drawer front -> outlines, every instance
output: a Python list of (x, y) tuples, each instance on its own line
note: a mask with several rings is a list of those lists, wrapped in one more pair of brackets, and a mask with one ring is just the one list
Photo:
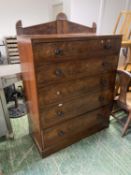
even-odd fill
[(111, 38), (88, 39), (89, 40), (75, 41), (63, 41), (47, 43), (43, 42), (39, 43), (35, 43), (33, 44), (33, 48), (35, 55), (35, 60), (36, 64), (40, 65), (42, 61), (59, 61), (71, 59), (76, 59), (81, 57), (82, 58), (86, 58), (92, 56), (96, 56), (101, 55), (99, 56), (105, 55), (103, 56), (107, 55), (118, 54), (119, 52), (120, 43), (120, 39), (118, 37), (117, 39)]
[(78, 97), (85, 94), (89, 93), (92, 91), (94, 91), (103, 89), (109, 89), (114, 87), (115, 76), (111, 73), (105, 73), (107, 74), (102, 74), (89, 77), (87, 77), (75, 80), (76, 81), (68, 81), (65, 83), (57, 83), (53, 85), (48, 86), (43, 88), (39, 88), (38, 92), (39, 96), (39, 102), (40, 106), (52, 104), (58, 102), (56, 103), (63, 101), (63, 100), (66, 101), (70, 100), (71, 98)]
[(59, 144), (60, 143), (63, 141), (70, 141), (73, 140), (68, 138), (77, 137), (81, 132), (81, 136), (86, 131), (88, 136), (88, 132), (97, 126), (98, 124), (102, 126), (108, 126), (109, 120), (109, 113), (110, 115), (109, 108), (107, 107), (104, 108), (101, 108), (92, 112), (90, 112), (75, 118), (67, 121), (61, 124), (57, 125), (54, 126), (54, 127), (44, 130), (43, 133), (44, 146), (47, 147), (48, 147)]
[(40, 65), (42, 66), (37, 66), (36, 69), (36, 76), (38, 84), (39, 87), (45, 85), (43, 84), (44, 82), (46, 86), (55, 82), (64, 82), (67, 80), (75, 79), (75, 80), (79, 78), (84, 77), (95, 75), (97, 75), (104, 72), (111, 71), (115, 71), (117, 67), (118, 58), (114, 56), (111, 57), (99, 58), (100, 57), (95, 58), (91, 58), (86, 60), (81, 60), (71, 61), (60, 63), (51, 64), (53, 63), (43, 64)]
[(82, 96), (78, 98), (76, 98), (66, 102), (62, 101), (59, 103), (45, 107), (46, 106), (40, 106), (40, 112), (43, 128), (47, 128), (62, 121), (64, 121), (70, 118), (72, 118), (85, 113), (92, 110), (96, 109), (102, 106), (110, 104), (111, 106), (113, 99), (113, 95), (111, 91), (109, 90), (107, 90), (105, 91), (102, 90), (98, 92), (94, 92), (90, 93), (87, 95)]

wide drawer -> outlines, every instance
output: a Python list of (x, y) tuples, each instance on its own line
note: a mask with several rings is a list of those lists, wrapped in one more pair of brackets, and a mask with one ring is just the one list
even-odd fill
[(104, 107), (106, 108), (101, 108), (92, 112), (90, 112), (75, 118), (67, 121), (63, 123), (47, 129), (43, 131), (43, 132), (44, 147), (50, 147), (61, 144), (62, 141), (72, 142), (72, 139), (70, 138), (79, 137), (80, 134), (82, 139), (83, 135), (89, 135), (88, 132), (95, 128), (99, 125), (101, 125), (101, 128), (105, 126), (105, 127), (108, 126), (109, 121), (109, 117), (110, 111), (108, 107)]
[(105, 37), (107, 38), (102, 37), (100, 38), (91, 39), (89, 38), (85, 40), (77, 41), (68, 41), (50, 42), (45, 43), (47, 42), (34, 43), (33, 46), (34, 53), (35, 59), (35, 63), (39, 65), (41, 62), (46, 61), (59, 61), (71, 59), (83, 58), (87, 58), (91, 56), (103, 56), (107, 55), (118, 54), (119, 53), (120, 43), (120, 38), (115, 38)]
[(55, 82), (64, 82), (67, 80), (75, 80), (79, 78), (84, 77), (95, 75), (97, 75), (101, 73), (112, 71), (112, 72), (116, 70), (117, 66), (118, 58), (114, 56), (110, 56), (106, 57), (101, 57), (92, 58), (84, 60), (69, 61), (68, 62), (58, 63), (52, 64), (54, 63), (42, 64), (42, 62), (40, 66), (36, 66), (36, 76), (39, 88), (41, 86), (46, 86)]
[(67, 101), (72, 98), (81, 96), (82, 95), (89, 93), (92, 91), (96, 91), (103, 89), (109, 89), (114, 87), (114, 85), (115, 77), (113, 73), (106, 73), (104, 74), (96, 75), (88, 77), (80, 78), (82, 79), (77, 79), (74, 81), (69, 81), (61, 83), (56, 83), (53, 85), (46, 86), (38, 89), (38, 97), (40, 106), (42, 106), (60, 102), (64, 100), (65, 101)]
[(111, 105), (113, 101), (113, 98), (112, 89), (110, 90), (105, 90), (104, 92), (103, 88), (101, 91), (89, 93), (88, 95), (85, 95), (78, 98), (75, 98), (69, 101), (65, 102), (63, 101), (65, 100), (61, 100), (61, 102), (51, 105), (45, 107), (44, 105), (40, 105), (40, 110), (41, 120), (43, 128), (47, 128), (61, 122), (66, 120), (70, 118), (72, 118), (85, 113), (87, 112), (98, 108), (109, 104)]

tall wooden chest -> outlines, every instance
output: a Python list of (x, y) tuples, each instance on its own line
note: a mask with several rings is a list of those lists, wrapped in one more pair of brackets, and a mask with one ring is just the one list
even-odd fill
[(36, 35), (18, 36), (18, 43), (22, 67), (23, 76), (29, 113), (30, 126), (33, 138), (43, 157), (46, 156), (81, 139), (105, 128), (109, 126), (109, 117), (113, 103), (113, 97), (116, 73), (118, 61), (121, 40), (121, 36), (97, 36), (82, 34), (73, 35), (72, 34), (59, 35)]

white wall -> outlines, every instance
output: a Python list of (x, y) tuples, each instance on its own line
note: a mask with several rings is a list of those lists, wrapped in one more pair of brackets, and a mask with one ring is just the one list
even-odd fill
[(103, 6), (101, 20), (99, 26), (100, 24), (99, 29), (99, 33), (102, 34), (112, 34), (117, 18), (120, 12), (120, 11), (125, 10), (128, 8), (128, 0), (103, 0)]
[(73, 1), (69, 0), (63, 0), (63, 11), (67, 16), (69, 21), (71, 18), (71, 2)]
[(63, 12), (63, 3), (58, 3), (60, 4), (54, 4), (53, 7), (52, 12), (53, 10), (52, 14), (53, 16), (52, 15), (52, 20), (56, 20), (56, 15), (57, 17), (58, 13)]
[(0, 0), (0, 39), (5, 36), (15, 35), (15, 24), (20, 18), (23, 22), (23, 25), (26, 26), (30, 25), (44, 22), (49, 21), (51, 13), (51, 1), (53, 0)]
[[(104, 33), (109, 34), (107, 33), (112, 33), (116, 19), (120, 11), (126, 9), (131, 9), (131, 0), (0, 0), (0, 39), (4, 36), (11, 35), (15, 35), (15, 24), (17, 20), (22, 19), (24, 27), (25, 26), (40, 23), (48, 21), (52, 19), (52, 4), (64, 3), (63, 4), (63, 10), (67, 15), (69, 20), (77, 22), (82, 24), (91, 26), (93, 21), (97, 22), (97, 27), (99, 31), (99, 33)], [(102, 2), (104, 4), (101, 6)]]
[[(61, 12), (63, 12), (67, 15), (68, 19), (70, 19), (71, 9), (71, 0), (51, 0), (52, 4), (51, 5), (53, 9), (54, 7), (54, 5), (62, 5), (63, 6)], [(53, 20), (56, 19), (56, 15), (55, 17), (53, 12), (52, 16), (53, 14), (52, 18)], [(60, 11), (59, 10), (59, 12), (60, 12)]]
[(64, 13), (65, 11), (68, 17), (71, 21), (77, 22), (81, 24), (91, 26), (93, 21), (97, 23), (97, 33), (100, 34), (112, 34), (117, 17), (119, 14), (121, 10), (127, 10), (131, 9), (131, 0), (63, 0), (64, 8)]
[(90, 26), (92, 25), (92, 22), (96, 22), (96, 23), (98, 22), (99, 12), (100, 0), (71, 0), (71, 12), (70, 16), (71, 20), (79, 23), (82, 24)]
[[(0, 45), (1, 45), (1, 40), (6, 36), (12, 36), (16, 34), (15, 23), (20, 19), (22, 20), (23, 26), (27, 26), (31, 25), (45, 22), (50, 20), (51, 14), (51, 1), (53, 0), (0, 0)], [(6, 51), (5, 46), (1, 46), (0, 47), (0, 52), (2, 53), (2, 57), (6, 60)]]

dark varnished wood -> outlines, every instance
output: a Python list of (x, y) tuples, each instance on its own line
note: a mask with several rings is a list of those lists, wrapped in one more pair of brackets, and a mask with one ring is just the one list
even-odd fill
[(88, 131), (94, 127), (94, 126), (101, 125), (101, 127), (107, 127), (109, 123), (109, 117), (107, 121), (107, 119), (106, 116), (109, 115), (109, 108), (108, 107), (102, 108), (101, 108), (93, 112), (90, 112), (82, 115), (74, 119), (69, 120), (61, 124), (57, 125), (54, 127), (47, 129), (43, 131), (44, 146), (47, 147), (51, 147), (57, 145), (64, 140), (66, 140), (66, 142), (70, 143), (70, 139), (73, 137), (77, 137), (77, 134), (81, 133), (85, 131), (88, 133)]
[[(111, 71), (111, 73), (107, 73), (95, 75), (93, 76), (83, 77), (79, 79), (75, 79), (72, 84), (72, 80), (66, 81), (66, 84), (64, 81), (61, 83), (53, 83), (48, 86), (42, 87), (40, 86), (39, 90), (38, 88), (39, 100), (39, 104), (43, 105), (42, 106), (51, 104), (62, 101), (68, 101), (68, 99), (70, 99), (74, 97), (78, 97), (81, 95), (87, 94), (93, 91), (104, 89), (109, 89), (113, 87), (114, 87), (114, 83), (115, 79), (114, 77)], [(45, 84), (46, 83), (41, 84), (44, 86)], [(95, 79), (96, 81), (93, 80)], [(95, 88), (98, 87), (97, 89)], [(88, 87), (87, 85), (88, 83)]]
[[(30, 130), (38, 148), (43, 157), (48, 155), (73, 143), (104, 128), (108, 127), (109, 121), (109, 115), (112, 108), (113, 100), (115, 78), (121, 40), (121, 36), (117, 35), (103, 36), (97, 36), (92, 34), (95, 32), (95, 25), (91, 30), (91, 28), (68, 22), (65, 14), (58, 15), (57, 21), (44, 24), (23, 28), (21, 22), (17, 23), (18, 42), (22, 66), (23, 77), (24, 81), (29, 114), (29, 118)], [(64, 34), (67, 33), (73, 33), (73, 32), (78, 34)], [(79, 33), (83, 31), (83, 35)]]
[[(69, 140), (68, 143), (64, 141), (58, 147), (50, 148), (44, 147), (45, 142), (42, 136), (42, 133), (45, 128), (50, 129), (54, 127), (60, 123), (64, 126), (64, 122), (72, 119), (77, 120), (77, 117), (81, 115), (90, 111), (94, 111), (97, 109), (110, 104), (111, 107), (113, 103), (113, 98), (115, 77), (118, 60), (118, 46), (115, 47), (117, 51), (112, 47), (108, 53), (107, 50), (105, 56), (97, 52), (95, 56), (92, 56), (92, 51), (95, 48), (90, 47), (90, 50), (85, 51), (85, 57), (83, 58), (75, 56), (68, 60), (69, 57), (63, 56), (64, 59), (59, 61), (53, 61), (49, 60), (45, 61), (39, 61), (39, 54), (36, 53), (37, 51), (36, 47), (38, 42), (42, 44), (42, 48), (44, 49), (43, 44), (44, 36), (40, 37), (33, 37), (31, 36), (25, 37), (22, 36), (18, 38), (21, 57), (23, 57), (22, 63), (25, 86), (27, 90), (27, 96), (29, 105), (30, 120), (30, 124), (33, 136), (35, 141), (38, 145), (40, 152), (45, 155), (52, 153), (53, 150), (64, 147), (70, 143), (70, 144), (77, 140), (76, 135), (72, 136), (75, 139)], [(79, 40), (80, 36), (75, 36), (67, 35), (67, 37), (63, 36), (58, 37), (53, 35), (52, 37), (50, 36), (47, 41), (47, 36), (45, 36), (45, 42), (50, 43), (54, 41), (62, 42), (66, 37), (66, 41), (70, 41), (71, 44), (75, 40)], [(94, 118), (92, 125), (99, 128), (92, 129), (92, 133), (105, 127), (98, 122), (98, 118)], [(61, 88), (64, 97), (56, 98), (57, 88)], [(85, 42), (86, 38), (88, 43), (88, 36), (86, 35), (81, 37), (81, 47), (84, 47)], [(97, 40), (102, 39), (102, 36), (91, 36), (89, 41), (95, 42), (97, 37)], [(114, 36), (114, 41), (120, 42), (121, 37)], [(81, 138), (85, 137), (85, 132), (83, 130), (80, 135)], [(113, 36), (107, 36), (105, 37), (110, 38), (113, 40)], [(100, 51), (105, 53), (105, 48)], [(109, 115), (106, 116), (107, 122), (109, 118)], [(87, 122), (87, 128), (91, 126)], [(108, 106), (108, 110), (110, 109)], [(77, 133), (77, 127), (76, 130)]]
[[(78, 41), (82, 39), (80, 38), (77, 39), (79, 40), (71, 41), (62, 42), (64, 41), (54, 42), (45, 42), (44, 40), (40, 42), (34, 42), (33, 48), (34, 50), (36, 62), (36, 64), (41, 64), (42, 62), (49, 61), (55, 61), (57, 62), (69, 59), (75, 60), (78, 59), (83, 58), (87, 59), (87, 57), (89, 58), (92, 56), (103, 56), (115, 54), (117, 55), (118, 54), (120, 45), (119, 44), (119, 38), (113, 39), (101, 38), (101, 39), (96, 37), (94, 40), (88, 37), (87, 40)], [(92, 50), (92, 52), (88, 52), (91, 50)]]
[(56, 21), (54, 21), (37, 25), (27, 27), (23, 27), (22, 24), (21, 20), (18, 21), (16, 25), (16, 29), (17, 35), (28, 35), (45, 34), (54, 34), (75, 33), (96, 33), (96, 24), (94, 23), (93, 22), (92, 27), (90, 27), (78, 24), (67, 20), (67, 18), (65, 14), (63, 13), (61, 13), (57, 15)]
[[(82, 97), (72, 99), (68, 99), (68, 101), (64, 101), (64, 99), (63, 99), (52, 105), (50, 105), (45, 109), (43, 105), (42, 106), (43, 102), (40, 106), (41, 106), (40, 112), (42, 118), (43, 128), (46, 128), (58, 123), (77, 116), (96, 109), (109, 104), (113, 101), (112, 100), (113, 96), (111, 90), (103, 90), (103, 89), (96, 92), (93, 92), (86, 95), (80, 96)], [(94, 95), (91, 94), (93, 93)]]
[[(76, 59), (74, 65), (74, 61), (70, 61), (60, 62), (53, 64), (49, 62), (50, 63), (36, 65), (36, 69), (37, 73), (36, 78), (37, 78), (38, 86), (41, 87), (45, 85), (44, 83), (48, 84), (48, 85), (53, 83), (54, 82), (63, 82), (67, 80), (75, 80), (79, 78), (91, 76), (98, 74), (98, 75), (102, 73), (109, 72), (115, 72), (118, 59), (117, 61), (117, 56), (112, 56), (110, 57), (94, 57), (96, 58), (91, 57), (88, 59), (84, 60), (80, 59)], [(94, 65), (92, 67), (92, 69), (90, 69), (90, 65)]]
[(94, 123), (93, 127), (88, 127), (91, 125), (88, 123), (89, 124), (87, 129), (76, 134), (70, 136), (66, 139), (62, 139), (62, 141), (57, 143), (56, 145), (50, 145), (50, 147), (46, 147), (41, 153), (43, 157), (49, 156), (51, 154), (64, 148), (76, 142), (77, 142), (82, 139), (91, 135), (104, 129), (108, 127), (109, 126), (109, 122), (108, 124), (106, 119), (105, 125), (101, 122), (102, 123), (96, 122), (98, 123)]

